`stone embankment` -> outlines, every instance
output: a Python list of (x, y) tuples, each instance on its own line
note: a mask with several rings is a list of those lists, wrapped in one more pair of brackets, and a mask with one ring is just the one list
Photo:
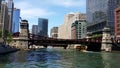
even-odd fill
[(16, 47), (11, 47), (8, 45), (0, 44), (0, 55), (3, 54), (5, 54), (13, 52), (20, 50), (15, 48)]

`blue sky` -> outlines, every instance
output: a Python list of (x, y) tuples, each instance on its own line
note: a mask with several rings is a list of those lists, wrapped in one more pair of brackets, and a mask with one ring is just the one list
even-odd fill
[(69, 13), (74, 12), (80, 12), (85, 13), (86, 11), (86, 0), (14, 0), (14, 5), (15, 7), (20, 9), (21, 11), (21, 15), (22, 19), (24, 19), (28, 20), (29, 24), (29, 26), (30, 30), (33, 24), (36, 25), (38, 24), (38, 18), (46, 18), (49, 20), (48, 29), (49, 33), (50, 31), (50, 29), (55, 26), (60, 26), (58, 25), (63, 24), (64, 20), (64, 16)]

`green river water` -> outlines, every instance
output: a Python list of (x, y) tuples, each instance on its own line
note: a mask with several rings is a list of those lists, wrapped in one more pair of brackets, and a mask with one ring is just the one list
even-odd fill
[(60, 49), (46, 48), (48, 49), (39, 49), (34, 51), (30, 50), (32, 51), (20, 51), (6, 55), (0, 55), (0, 68), (120, 68), (120, 52), (82, 52), (74, 50), (70, 50)]

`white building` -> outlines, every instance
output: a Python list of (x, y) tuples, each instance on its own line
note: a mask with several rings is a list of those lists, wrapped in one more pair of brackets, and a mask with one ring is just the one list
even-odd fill
[(64, 23), (63, 24), (59, 26), (58, 33), (58, 38), (65, 39), (71, 39), (72, 38), (71, 35), (71, 28), (72, 24), (75, 20), (79, 20), (84, 17), (80, 14), (82, 13), (76, 12), (78, 13), (71, 13), (66, 15), (64, 19)]

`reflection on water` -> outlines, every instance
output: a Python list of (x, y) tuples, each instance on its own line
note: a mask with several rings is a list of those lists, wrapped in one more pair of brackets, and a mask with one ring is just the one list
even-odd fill
[(18, 52), (7, 55), (1, 55), (0, 58), (0, 68), (117, 68), (115, 67), (120, 68), (120, 64), (119, 66), (120, 60), (119, 62), (120, 54), (118, 53), (114, 53), (92, 52), (80, 52), (75, 50), (71, 50), (57, 49), (49, 48), (47, 49), (40, 49), (33, 51), (18, 51)]

